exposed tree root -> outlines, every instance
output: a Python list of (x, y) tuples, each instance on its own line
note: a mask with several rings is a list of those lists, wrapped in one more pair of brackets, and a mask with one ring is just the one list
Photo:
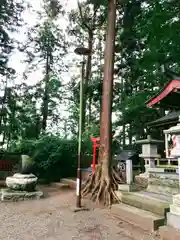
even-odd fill
[(98, 203), (102, 203), (107, 206), (111, 206), (113, 202), (115, 202), (119, 201), (118, 197), (117, 197), (115, 192), (118, 188), (118, 184), (126, 182), (125, 181), (121, 172), (119, 175), (118, 170), (116, 170), (113, 166), (110, 172), (110, 175), (104, 172), (104, 167), (102, 164), (97, 166), (95, 173), (92, 173), (87, 180), (84, 185), (84, 187), (82, 193), (83, 196), (89, 195), (91, 200), (92, 200)]

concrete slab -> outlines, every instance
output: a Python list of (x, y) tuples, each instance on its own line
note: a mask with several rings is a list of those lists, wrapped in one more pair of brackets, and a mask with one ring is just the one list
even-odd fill
[(111, 210), (113, 214), (123, 220), (131, 223), (137, 226), (146, 231), (152, 232), (156, 230), (161, 226), (163, 226), (165, 222), (165, 218), (149, 212), (147, 211), (142, 210), (122, 203), (123, 204), (119, 204), (113, 205)]

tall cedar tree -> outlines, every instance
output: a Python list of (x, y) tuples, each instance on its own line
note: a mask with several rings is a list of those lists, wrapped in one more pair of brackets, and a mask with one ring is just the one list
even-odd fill
[(116, 0), (108, 0), (108, 18), (106, 40), (105, 46), (104, 69), (103, 89), (102, 98), (101, 118), (100, 129), (100, 145), (99, 163), (94, 174), (93, 172), (88, 179), (83, 190), (83, 194), (85, 195), (90, 193), (92, 201), (103, 202), (105, 205), (110, 206), (113, 200), (118, 200), (115, 191), (117, 188), (119, 182), (122, 182), (122, 178), (116, 172), (112, 165), (112, 150), (111, 152), (112, 144), (112, 122), (111, 118), (112, 110), (113, 83), (114, 67), (114, 57), (115, 35), (116, 11)]

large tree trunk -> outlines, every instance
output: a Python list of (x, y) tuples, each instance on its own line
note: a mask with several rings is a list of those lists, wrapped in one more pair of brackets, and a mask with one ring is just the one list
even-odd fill
[[(99, 82), (100, 80), (99, 84), (102, 85), (103, 74), (102, 67), (103, 52), (102, 43), (103, 39), (100, 33), (99, 38), (99, 48), (98, 46), (99, 50), (99, 64), (100, 62), (99, 69)], [(102, 107), (102, 103), (101, 105), (102, 101), (102, 98), (99, 98), (99, 106), (100, 106), (99, 110), (100, 108), (99, 113), (99, 118), (101, 124), (101, 119)]]
[(113, 82), (114, 68), (114, 54), (115, 36), (115, 32), (116, 10), (116, 0), (109, 0), (108, 3), (108, 22), (106, 39), (105, 48), (104, 70), (104, 76), (102, 94), (102, 101), (100, 131), (100, 144), (104, 149), (104, 156), (103, 158), (101, 154), (102, 159), (99, 160), (104, 164), (105, 164), (105, 168), (106, 168), (110, 169), (112, 153), (111, 154), (112, 136), (112, 122), (111, 118), (112, 110)]
[(85, 185), (83, 193), (85, 195), (91, 193), (92, 200), (101, 201), (106, 205), (110, 206), (113, 200), (118, 199), (115, 193), (118, 183), (122, 181), (122, 178), (120, 177), (112, 166), (112, 152), (111, 148), (112, 142), (112, 124), (111, 120), (112, 106), (113, 79), (114, 69), (114, 55), (115, 33), (116, 11), (116, 0), (108, 0), (108, 22), (106, 39), (105, 50), (104, 76), (103, 85), (101, 117), (100, 130), (100, 145), (99, 164), (97, 168), (95, 173), (90, 176)]

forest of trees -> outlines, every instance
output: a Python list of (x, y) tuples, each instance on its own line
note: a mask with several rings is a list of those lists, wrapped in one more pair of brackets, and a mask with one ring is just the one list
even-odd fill
[[(92, 136), (100, 136), (101, 101), (104, 72), (104, 53), (108, 12), (107, 4), (111, 0), (91, 0), (77, 1), (77, 8), (67, 10), (63, 0), (39, 0), (42, 5), (41, 9), (34, 9), (37, 18), (36, 23), (32, 26), (23, 17), (23, 13), (28, 9), (32, 9), (31, 1), (27, 2), (19, 0), (3, 0), (0, 5), (0, 87), (1, 91), (0, 98), (0, 119), (1, 149), (12, 150), (19, 146), (27, 146), (27, 141), (39, 141), (43, 139), (47, 142), (47, 138), (72, 139), (77, 139), (78, 133), (79, 105), (79, 83), (82, 61), (73, 52), (76, 47), (82, 46), (89, 49), (90, 54), (84, 58), (85, 63), (82, 70), (84, 77), (83, 133), (84, 144)], [(178, 72), (180, 68), (180, 26), (179, 22), (180, 8), (178, 0), (164, 0), (160, 1), (154, 0), (130, 0), (126, 1), (117, 1), (116, 7), (115, 50), (113, 97), (113, 108), (112, 113), (115, 117), (112, 123), (112, 129), (119, 130), (116, 138), (120, 147), (125, 147), (126, 144), (133, 145), (133, 139), (145, 138), (150, 131), (146, 124), (165, 114), (162, 109), (150, 109), (145, 106), (146, 100), (159, 91), (169, 79), (165, 77), (161, 67), (167, 59), (171, 59), (170, 65)], [(18, 83), (18, 72), (10, 66), (9, 62), (15, 50), (24, 54), (23, 62), (26, 66), (21, 83)], [(33, 71), (39, 71), (43, 77), (35, 80), (36, 83), (29, 84), (27, 80)], [(14, 34), (15, 32), (21, 34), (21, 30), (24, 26), (28, 27), (24, 41), (17, 40)], [(157, 131), (151, 134), (160, 135)], [(65, 79), (69, 74), (70, 80)], [(65, 110), (67, 114), (61, 114)]]
[[(92, 135), (99, 135), (99, 124), (102, 88), (105, 34), (107, 18), (107, 1), (102, 0), (100, 4), (95, 1), (83, 1), (77, 8), (67, 11), (63, 1), (42, 1), (42, 9), (37, 9), (37, 20), (35, 25), (28, 28), (25, 42), (19, 42), (13, 38), (13, 32), (20, 31), (24, 24), (29, 25), (22, 18), (23, 11), (32, 6), (16, 0), (6, 0), (1, 3), (0, 10), (1, 25), (0, 30), (1, 35), (0, 40), (1, 111), (0, 118), (1, 146), (9, 148), (15, 142), (25, 139), (37, 139), (43, 134), (54, 134), (63, 138), (69, 137), (76, 138), (78, 129), (79, 93), (80, 63), (76, 56), (68, 62), (67, 57), (70, 51), (81, 45), (89, 48), (91, 54), (87, 57), (84, 69), (84, 117), (84, 139)], [(178, 71), (180, 58), (179, 51), (180, 38), (179, 13), (180, 7), (177, 1), (157, 0), (147, 1), (131, 0), (117, 5), (115, 60), (113, 102), (113, 116), (116, 116), (113, 125), (113, 129), (120, 129), (117, 139), (122, 146), (128, 143), (132, 144), (133, 139), (145, 138), (148, 130), (146, 124), (163, 114), (161, 110), (147, 109), (144, 103), (147, 99), (161, 88), (168, 80), (161, 71), (161, 66), (168, 56), (172, 58), (172, 64)], [(15, 49), (24, 53), (27, 66), (22, 83), (18, 84), (16, 80), (17, 76), (16, 70), (9, 67), (8, 60)], [(44, 76), (40, 79), (36, 79), (37, 84), (29, 85), (26, 80), (29, 74), (38, 69)], [(68, 83), (63, 74), (71, 71), (72, 66), (77, 69)], [(64, 117), (61, 113), (60, 104), (65, 106), (68, 115)], [(58, 20), (64, 18), (69, 22), (65, 28)]]

